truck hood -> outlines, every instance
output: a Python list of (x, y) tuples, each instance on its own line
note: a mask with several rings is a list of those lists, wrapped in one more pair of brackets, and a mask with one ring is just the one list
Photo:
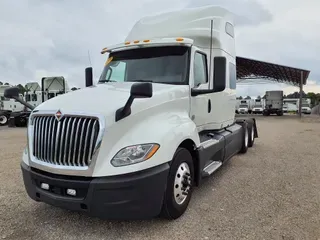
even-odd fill
[[(99, 84), (63, 94), (46, 101), (34, 109), (34, 111), (53, 111), (55, 112), (59, 110), (63, 113), (72, 112), (78, 112), (92, 114), (101, 114), (106, 117), (114, 120), (116, 110), (124, 106), (130, 95), (130, 91), (131, 87), (134, 82), (118, 82), (116, 83), (111, 83)], [(153, 95), (151, 98), (135, 99), (132, 105), (132, 112), (138, 112), (162, 103), (189, 96), (189, 85), (174, 85), (153, 83)]]

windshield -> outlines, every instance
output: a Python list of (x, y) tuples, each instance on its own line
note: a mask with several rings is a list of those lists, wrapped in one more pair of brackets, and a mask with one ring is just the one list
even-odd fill
[(171, 84), (183, 84), (188, 85), (188, 71), (189, 47), (179, 46), (168, 46), (164, 47), (151, 47), (127, 50), (111, 53), (110, 54), (99, 80), (99, 83), (112, 82), (125, 82), (129, 81), (140, 82), (151, 82)]
[(302, 107), (309, 107), (309, 104), (302, 104)]

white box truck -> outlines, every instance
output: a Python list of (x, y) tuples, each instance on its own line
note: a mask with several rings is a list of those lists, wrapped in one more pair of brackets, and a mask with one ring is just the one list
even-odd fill
[(255, 114), (261, 114), (263, 113), (264, 105), (264, 99), (262, 99), (258, 98), (260, 99), (256, 99), (255, 98), (254, 103), (252, 110), (252, 113)]
[[(109, 54), (98, 83), (93, 85), (92, 68), (86, 68), (86, 87), (48, 100), (33, 109), (28, 122), (28, 143), (23, 153), (21, 166), (25, 188), (29, 196), (36, 201), (42, 202), (67, 209), (86, 212), (91, 215), (111, 219), (134, 219), (151, 218), (159, 215), (171, 219), (179, 218), (186, 210), (195, 186), (200, 186), (203, 179), (211, 175), (236, 154), (247, 152), (248, 147), (252, 147), (258, 134), (254, 118), (235, 119), (236, 91), (236, 60), (233, 15), (221, 7), (210, 6), (201, 8), (190, 9), (143, 18), (135, 24), (125, 42), (103, 49), (102, 54)], [(16, 87), (6, 90), (6, 96), (17, 99)]]
[(277, 114), (278, 116), (282, 116), (283, 114), (283, 91), (279, 90), (279, 91), (274, 90), (276, 91), (266, 91), (265, 98), (265, 107), (263, 111), (263, 115), (265, 116), (269, 116), (271, 114)]
[(238, 110), (239, 114), (248, 114), (249, 112), (249, 104), (247, 100), (240, 100), (240, 102)]

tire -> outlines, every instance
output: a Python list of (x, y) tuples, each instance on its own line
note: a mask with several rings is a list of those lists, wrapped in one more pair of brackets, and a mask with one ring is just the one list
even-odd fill
[[(183, 215), (187, 208), (189, 204), (193, 190), (194, 184), (194, 172), (193, 159), (191, 153), (187, 149), (183, 148), (178, 148), (175, 153), (169, 172), (167, 181), (167, 185), (164, 197), (162, 209), (160, 215), (163, 218), (169, 219), (171, 220), (176, 219)], [(186, 191), (188, 191), (187, 195), (181, 194), (185, 189), (183, 184), (188, 182)], [(177, 195), (178, 195), (183, 198), (178, 199)], [(186, 176), (189, 174), (191, 176)]]
[(250, 123), (249, 127), (248, 131), (249, 129), (249, 134), (248, 147), (252, 147), (254, 145), (254, 141), (255, 139), (254, 134), (255, 128), (254, 123)]
[(1, 114), (0, 117), (0, 126), (3, 126), (7, 124), (8, 122), (8, 118), (5, 114)]
[(248, 124), (247, 122), (243, 122), (242, 127), (243, 128), (242, 135), (242, 147), (239, 152), (244, 154), (245, 153), (247, 152), (249, 143), (249, 129)]

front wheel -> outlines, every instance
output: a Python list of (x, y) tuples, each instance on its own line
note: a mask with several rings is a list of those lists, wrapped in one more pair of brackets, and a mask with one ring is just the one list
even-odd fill
[(193, 189), (194, 181), (194, 171), (192, 155), (187, 149), (183, 148), (178, 148), (174, 156), (170, 169), (168, 177), (167, 186), (164, 198), (162, 209), (160, 215), (165, 218), (170, 219), (176, 219), (180, 217), (186, 210), (190, 201)]

